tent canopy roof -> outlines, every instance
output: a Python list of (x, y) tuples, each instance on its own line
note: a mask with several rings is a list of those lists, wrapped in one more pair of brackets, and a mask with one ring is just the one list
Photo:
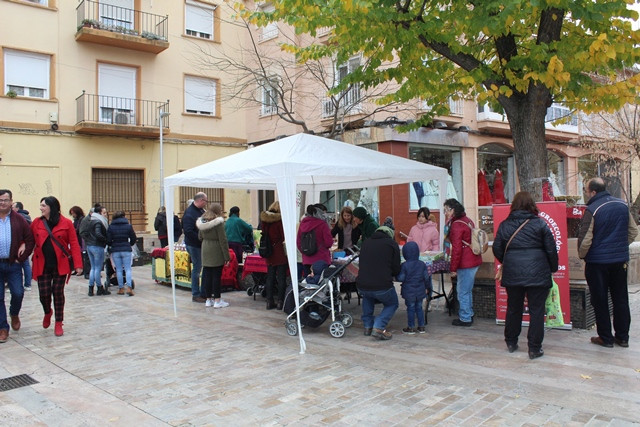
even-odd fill
[(433, 179), (447, 179), (446, 169), (329, 139), (307, 134), (297, 134), (192, 168), (166, 178), (164, 186), (185, 186), (211, 188), (237, 188), (271, 190), (276, 190), (278, 181), (287, 177), (295, 179), (298, 191), (320, 191), (388, 185)]

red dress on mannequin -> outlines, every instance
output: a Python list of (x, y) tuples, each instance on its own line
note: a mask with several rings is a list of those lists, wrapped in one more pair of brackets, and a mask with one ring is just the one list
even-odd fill
[(500, 203), (506, 203), (506, 199), (505, 197), (504, 190), (503, 175), (501, 171), (497, 169), (495, 172), (494, 182), (493, 199), (493, 203), (499, 204)]
[(478, 206), (490, 206), (493, 202), (490, 190), (486, 179), (484, 170), (481, 169), (478, 173)]

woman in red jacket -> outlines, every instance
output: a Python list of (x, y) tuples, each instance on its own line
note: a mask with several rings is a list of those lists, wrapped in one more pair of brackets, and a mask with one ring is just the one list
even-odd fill
[(463, 206), (455, 199), (447, 199), (444, 204), (444, 212), (447, 218), (450, 218), (448, 222), (449, 228), (448, 237), (451, 247), (451, 256), (450, 267), (451, 277), (457, 277), (457, 296), (459, 304), (459, 318), (452, 321), (453, 326), (471, 326), (473, 322), (474, 312), (473, 313), (472, 291), (476, 273), (482, 263), (482, 256), (473, 254), (470, 244), (471, 240), (471, 230), (474, 225), (473, 221), (467, 217)]
[(40, 299), (44, 311), (43, 328), (49, 328), (51, 321), (52, 312), (51, 303), (53, 298), (55, 313), (55, 336), (63, 336), (63, 316), (65, 299), (64, 294), (64, 287), (69, 277), (72, 273), (68, 255), (72, 256), (76, 274), (83, 274), (81, 251), (75, 229), (72, 222), (60, 214), (60, 203), (55, 197), (49, 196), (41, 199), (40, 204), (41, 217), (37, 218), (32, 222), (31, 229), (35, 239), (35, 247), (32, 260), (33, 264), (33, 277), (38, 283)]
[[(262, 233), (268, 234), (272, 247), (272, 254), (266, 260), (268, 269), (266, 283), (266, 292), (267, 302), (266, 309), (269, 310), (276, 308), (282, 311), (286, 288), (286, 279), (288, 268), (287, 256), (284, 247), (284, 234), (279, 201), (275, 201), (270, 206), (267, 211), (263, 211), (260, 215)], [(274, 285), (277, 280), (277, 306), (274, 300)]]

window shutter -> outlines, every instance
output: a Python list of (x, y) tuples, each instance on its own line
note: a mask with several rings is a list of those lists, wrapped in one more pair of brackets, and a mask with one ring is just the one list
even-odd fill
[(46, 55), (12, 50), (6, 48), (4, 57), (5, 61), (5, 86), (18, 86), (42, 89), (45, 91), (44, 99), (49, 97), (50, 61), (50, 56)]
[(185, 109), (189, 112), (196, 112), (200, 114), (215, 115), (216, 84), (214, 80), (194, 77), (185, 77)]
[(186, 3), (186, 30), (189, 30), (205, 34), (213, 35), (214, 9), (201, 5), (197, 5), (193, 3)]

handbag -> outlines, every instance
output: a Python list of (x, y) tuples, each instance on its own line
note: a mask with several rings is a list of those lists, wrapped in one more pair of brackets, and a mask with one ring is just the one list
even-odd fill
[(546, 327), (564, 327), (564, 318), (561, 306), (559, 288), (552, 275), (552, 287), (549, 291), (545, 304), (546, 319), (545, 324)]
[(75, 274), (75, 270), (73, 258), (66, 248), (55, 238), (46, 220), (43, 219), (42, 221), (53, 243), (54, 243), (61, 249), (63, 253), (66, 257), (69, 263), (71, 274)]
[[(504, 259), (507, 251), (510, 244), (513, 239), (518, 233), (530, 220), (531, 219), (527, 219), (524, 223), (519, 226), (517, 230), (513, 233), (505, 247), (505, 250), (503, 256), (503, 261)], [(500, 281), (501, 281), (502, 277), (502, 271), (503, 263), (501, 263), (497, 270), (496, 274), (495, 275), (495, 280)]]

